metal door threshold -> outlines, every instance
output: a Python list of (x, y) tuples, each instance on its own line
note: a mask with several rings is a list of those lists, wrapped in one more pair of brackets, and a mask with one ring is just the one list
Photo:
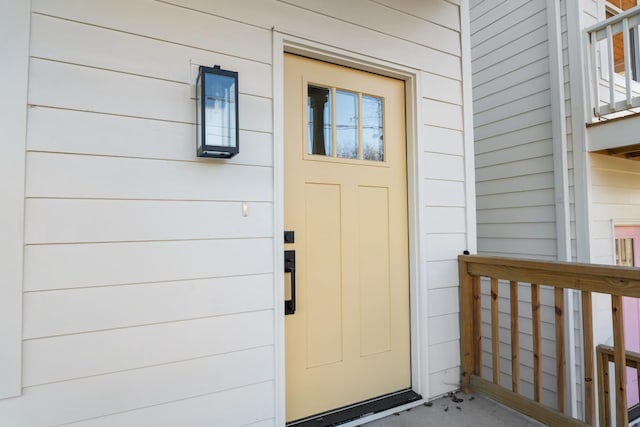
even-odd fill
[(362, 418), (416, 401), (421, 400), (421, 396), (410, 389), (408, 389), (386, 395), (334, 410), (319, 414), (299, 420), (287, 423), (287, 427), (323, 427), (338, 426), (342, 424)]

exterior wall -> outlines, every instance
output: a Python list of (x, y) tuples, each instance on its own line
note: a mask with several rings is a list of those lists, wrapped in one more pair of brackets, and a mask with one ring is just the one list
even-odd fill
[[(607, 264), (615, 264), (614, 241), (614, 225), (632, 225), (640, 223), (640, 166), (639, 162), (597, 154), (590, 154), (591, 176), (591, 227), (592, 231), (591, 242), (592, 258), (594, 263)], [(603, 295), (598, 295), (594, 300), (594, 316), (598, 316), (599, 321), (594, 323), (594, 339), (599, 343), (613, 345), (613, 338), (611, 316), (611, 298)]]
[[(471, 26), (474, 112), (478, 238), (478, 252), (485, 255), (510, 256), (543, 259), (558, 259), (557, 242), (553, 148), (549, 34), (546, 0), (502, 2), (495, 1), (471, 1)], [(543, 376), (543, 399), (547, 404), (555, 405), (555, 352), (553, 318), (553, 292), (543, 288), (542, 296)], [(531, 344), (530, 302), (524, 287), (520, 293), (523, 305), (521, 331), (522, 393), (533, 398), (533, 357)], [(510, 386), (509, 301), (505, 298), (500, 300), (501, 313), (500, 322), (504, 339), (501, 349), (504, 385)], [(486, 375), (491, 375), (490, 357), (488, 352), (484, 359)], [(485, 298), (484, 319), (490, 319), (489, 299)], [(490, 340), (490, 324), (484, 323), (483, 335)], [(508, 284), (502, 284), (499, 294), (509, 296)]]
[(591, 154), (592, 201), (591, 205), (592, 219), (592, 250), (594, 262), (602, 264), (615, 264), (613, 225), (634, 225), (640, 223), (640, 166), (638, 162), (596, 154)]
[(509, 2), (508, 8), (493, 1), (477, 2), (479, 6), (471, 8), (474, 111), (478, 224), (478, 250), (484, 254), (534, 257), (545, 259), (556, 259), (552, 145), (551, 136), (550, 90), (545, 1)]
[[(214, 425), (278, 425), (283, 424), (281, 314), (278, 250), (282, 233), (276, 184), (281, 177), (274, 118), (282, 96), (274, 88), (274, 33), (285, 34), (367, 58), (414, 70), (417, 84), (412, 95), (415, 99), (412, 165), (416, 211), (414, 253), (419, 255), (417, 281), (423, 346), (428, 350), (418, 373), (424, 379), (421, 391), (429, 398), (457, 389), (459, 378), (457, 255), (469, 246), (470, 193), (464, 183), (474, 172), (465, 169), (468, 136), (464, 132), (460, 6), (458, 1), (379, 0), (371, 1), (251, 0), (247, 2), (188, 0), (133, 2), (122, 0), (88, 2), (33, 0), (32, 4), (27, 115), (22, 354), (22, 396), (0, 401), (0, 424), (9, 426)], [(240, 71), (240, 154), (226, 163), (195, 158), (194, 88), (198, 66), (202, 64)], [(249, 217), (242, 217), (242, 203), (248, 204)]]

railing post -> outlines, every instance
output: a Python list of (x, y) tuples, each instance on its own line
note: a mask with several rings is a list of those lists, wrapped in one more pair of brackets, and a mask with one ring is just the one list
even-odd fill
[(476, 350), (474, 343), (474, 306), (473, 283), (473, 278), (468, 272), (467, 263), (462, 256), (458, 258), (459, 265), (460, 299), (461, 363), (461, 381), (462, 391), (466, 393), (471, 393), (471, 376), (474, 372)]

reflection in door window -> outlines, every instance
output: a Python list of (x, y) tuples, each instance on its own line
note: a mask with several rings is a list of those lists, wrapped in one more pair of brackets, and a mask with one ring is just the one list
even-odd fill
[(332, 135), (331, 112), (331, 90), (327, 88), (312, 86), (308, 86), (308, 95), (307, 99), (308, 115), (308, 153), (320, 155), (332, 156)]
[(363, 159), (367, 160), (384, 161), (383, 136), (383, 132), (382, 99), (375, 97), (364, 95), (362, 97), (362, 129), (363, 151)]
[(358, 155), (358, 96), (354, 93), (338, 90), (336, 93), (336, 128), (337, 150), (337, 156), (343, 158), (357, 159)]

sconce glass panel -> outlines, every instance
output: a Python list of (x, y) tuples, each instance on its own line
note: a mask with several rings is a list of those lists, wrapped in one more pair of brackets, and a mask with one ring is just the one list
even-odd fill
[(197, 86), (198, 98), (197, 110), (198, 156), (207, 157), (230, 158), (239, 152), (238, 109), (238, 73), (231, 71), (223, 70), (218, 67), (212, 68), (201, 66)]

